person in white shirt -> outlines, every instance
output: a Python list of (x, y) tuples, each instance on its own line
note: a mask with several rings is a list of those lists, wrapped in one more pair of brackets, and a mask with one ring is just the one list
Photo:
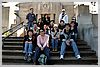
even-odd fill
[(68, 16), (65, 12), (65, 9), (62, 9), (62, 11), (60, 15), (59, 16), (59, 24), (62, 19), (66, 25), (68, 22)]

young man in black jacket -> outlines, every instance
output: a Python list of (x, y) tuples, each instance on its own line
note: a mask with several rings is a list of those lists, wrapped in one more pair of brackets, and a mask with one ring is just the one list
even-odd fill
[(60, 59), (64, 59), (65, 50), (67, 46), (71, 46), (72, 47), (75, 54), (75, 57), (78, 59), (82, 58), (80, 56), (80, 55), (79, 51), (75, 42), (71, 36), (70, 29), (70, 24), (66, 24), (66, 26), (62, 32), (60, 33), (61, 45), (60, 58)]
[(33, 28), (34, 23), (36, 23), (36, 15), (33, 13), (34, 9), (33, 8), (29, 8), (31, 9), (28, 11), (31, 11), (27, 14), (26, 18), (28, 21), (28, 31), (32, 26)]

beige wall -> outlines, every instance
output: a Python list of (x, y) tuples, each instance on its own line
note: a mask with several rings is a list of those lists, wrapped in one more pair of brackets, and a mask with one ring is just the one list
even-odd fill
[(7, 29), (8, 31), (9, 21), (9, 7), (2, 7), (2, 32), (6, 31)]
[[(72, 2), (70, 3), (59, 3), (53, 2), (39, 3), (40, 2), (36, 3), (32, 3), (28, 2), (30, 3), (20, 3), (19, 6), (20, 6), (19, 9), (20, 7), (19, 14), (24, 21), (26, 20), (26, 16), (30, 7), (33, 7), (34, 9), (34, 13), (37, 14), (38, 14), (38, 18), (42, 17), (41, 16), (41, 14), (46, 14), (44, 13), (50, 14), (50, 18), (52, 21), (55, 13), (55, 23), (58, 23), (58, 18), (60, 13), (61, 13), (62, 6), (63, 4), (66, 10), (67, 15), (68, 13), (69, 19), (69, 23), (71, 20), (70, 21), (71, 17), (74, 15), (73, 3)], [(45, 7), (46, 6), (48, 7)]]
[(98, 14), (93, 14), (92, 17), (92, 21), (95, 26), (98, 27)]

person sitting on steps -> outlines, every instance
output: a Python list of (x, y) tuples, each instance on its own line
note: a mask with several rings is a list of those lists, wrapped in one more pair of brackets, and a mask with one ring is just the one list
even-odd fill
[(35, 45), (35, 38), (36, 38), (33, 34), (33, 30), (28, 30), (27, 33), (28, 34), (24, 36), (24, 47), (23, 45), (24, 51), (23, 51), (25, 54), (24, 60), (30, 61), (31, 60), (31, 56), (33, 53), (33, 48), (36, 48), (34, 47)]
[(56, 24), (54, 24), (53, 30), (51, 32), (51, 41), (52, 47), (52, 51), (57, 51), (58, 47), (57, 49), (58, 45), (58, 34), (59, 36), (58, 25)]
[(70, 28), (70, 24), (66, 24), (66, 26), (64, 30), (60, 33), (60, 38), (62, 42), (61, 43), (60, 57), (60, 59), (64, 59), (64, 56), (66, 47), (71, 46), (75, 54), (75, 57), (78, 59), (82, 58), (80, 56), (80, 54), (78, 48), (75, 41), (72, 39), (71, 40)]
[(36, 64), (37, 64), (37, 61), (39, 57), (41, 51), (44, 52), (44, 53), (47, 57), (47, 62), (48, 62), (50, 57), (49, 52), (50, 51), (49, 46), (49, 35), (45, 34), (45, 31), (42, 29), (40, 29), (40, 34), (37, 38), (37, 46), (35, 50), (35, 53), (33, 57), (33, 63)]

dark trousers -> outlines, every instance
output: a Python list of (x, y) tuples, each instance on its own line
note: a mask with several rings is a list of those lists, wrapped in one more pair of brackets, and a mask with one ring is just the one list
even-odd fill
[(33, 59), (33, 62), (36, 62), (38, 59), (41, 53), (42, 52), (47, 56), (47, 60), (51, 59), (50, 58), (50, 54), (49, 56), (50, 49), (47, 47), (45, 47), (43, 51), (40, 51), (42, 50), (38, 47), (36, 47), (35, 52)]
[(30, 22), (29, 20), (28, 25), (28, 30), (30, 30), (30, 27), (33, 27), (33, 22)]

